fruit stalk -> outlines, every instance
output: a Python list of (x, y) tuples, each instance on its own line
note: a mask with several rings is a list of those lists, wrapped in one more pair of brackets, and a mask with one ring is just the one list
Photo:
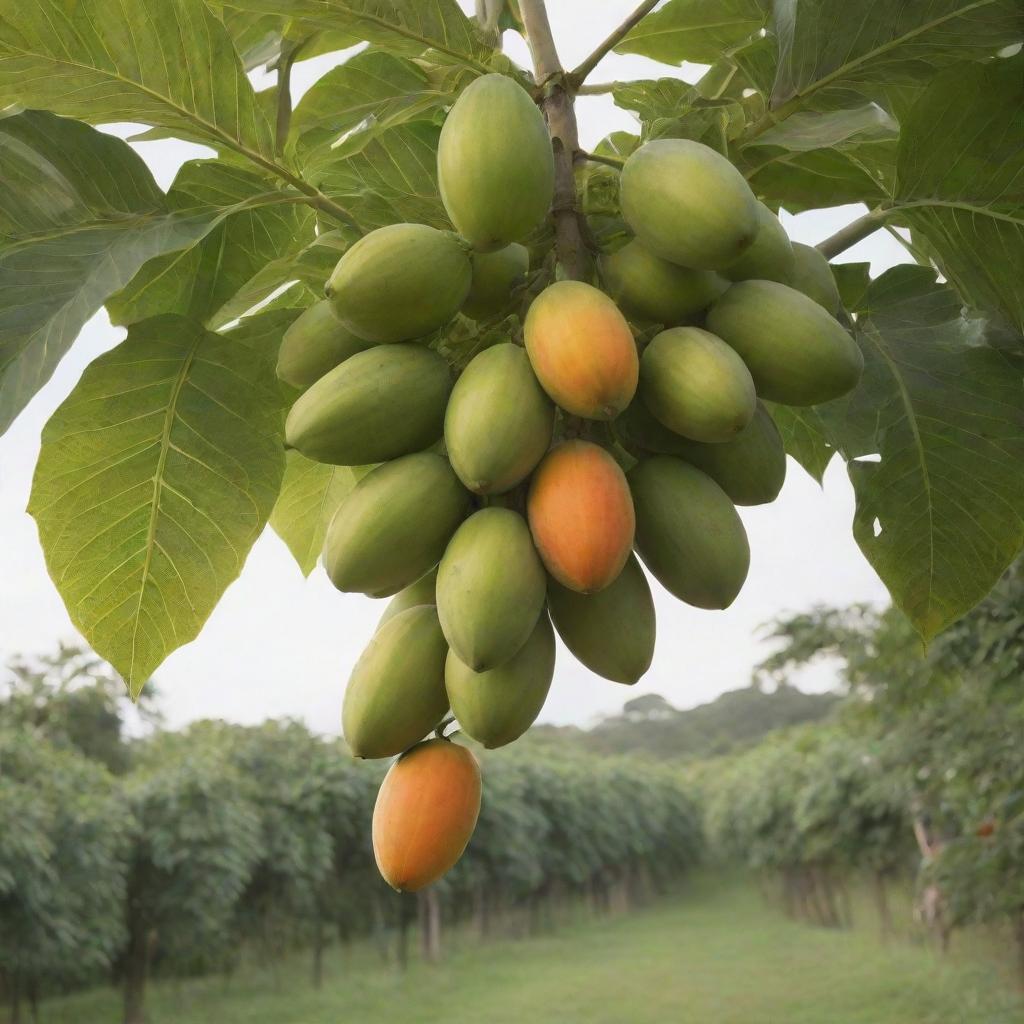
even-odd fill
[(887, 211), (880, 207), (874, 209), (846, 226), (827, 239), (818, 244), (817, 248), (828, 260), (833, 258), (869, 236), (883, 227)]
[(554, 153), (555, 165), (555, 181), (552, 210), (555, 227), (557, 257), (567, 278), (579, 280), (583, 277), (584, 242), (578, 213), (574, 171), (574, 161), (579, 147), (573, 95), (567, 88), (566, 75), (559, 59), (550, 26), (544, 0), (521, 0), (520, 8), (534, 65), (535, 82), (543, 94), (541, 105), (545, 113)]

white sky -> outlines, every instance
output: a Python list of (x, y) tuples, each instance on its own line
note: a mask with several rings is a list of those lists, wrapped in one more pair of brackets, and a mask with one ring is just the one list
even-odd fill
[[(853, 494), (842, 463), (834, 459), (822, 490), (790, 459), (788, 479), (779, 499), (773, 505), (740, 510), (751, 540), (752, 558), (747, 585), (733, 606), (725, 612), (703, 612), (677, 602), (655, 584), (659, 642), (651, 671), (635, 686), (627, 689), (590, 674), (561, 647), (554, 685), (540, 721), (584, 724), (642, 692), (657, 692), (685, 708), (747, 683), (752, 666), (767, 653), (756, 628), (782, 611), (803, 609), (816, 602), (884, 601), (887, 593), (852, 540)], [(383, 602), (336, 592), (320, 568), (305, 581), (282, 542), (268, 528), (252, 551), (241, 577), (229, 588), (198, 639), (170, 656), (156, 675), (169, 725), (176, 726), (201, 717), (220, 717), (244, 723), (285, 715), (299, 717), (321, 732), (338, 732), (344, 683), (383, 608)], [(86, 365), (125, 336), (100, 312), (89, 323), (52, 378), (0, 442), (0, 662), (15, 653), (43, 652), (78, 636), (46, 571), (34, 522), (25, 512), (42, 426), (74, 386)], [(563, 64), (574, 67), (633, 9), (636, 0), (553, 0), (548, 7)], [(609, 96), (579, 98), (577, 105), (581, 145), (588, 149), (613, 130), (636, 128), (631, 113), (617, 109)], [(609, 55), (594, 71), (591, 82), (677, 75), (694, 82), (703, 69), (688, 64), (677, 70), (640, 57)], [(852, 206), (782, 218), (793, 239), (816, 244), (864, 211)], [(184, 160), (210, 153), (201, 147), (172, 140), (135, 144), (164, 189)], [(908, 257), (894, 240), (882, 232), (843, 253), (841, 261), (871, 261), (873, 276)], [(294, 76), (295, 99), (340, 58), (330, 55), (297, 65)], [(508, 33), (505, 51), (521, 64), (529, 64), (525, 43)], [(804, 679), (814, 687), (829, 684), (827, 669)], [(129, 125), (109, 129), (122, 137), (133, 132)]]

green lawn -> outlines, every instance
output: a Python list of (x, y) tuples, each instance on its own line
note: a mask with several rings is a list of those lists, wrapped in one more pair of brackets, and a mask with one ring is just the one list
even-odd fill
[[(415, 964), (404, 977), (380, 965), (369, 950), (357, 949), (346, 964), (340, 950), (330, 950), (325, 988), (316, 992), (308, 985), (306, 957), (284, 965), (277, 973), (244, 971), (227, 984), (221, 978), (151, 987), (150, 1024), (484, 1024), (1019, 1024), (1024, 1021), (1024, 1001), (996, 966), (939, 958), (928, 950), (901, 941), (882, 946), (869, 929), (838, 933), (789, 922), (763, 903), (752, 887), (711, 878), (696, 878), (680, 896), (659, 907), (563, 927), (554, 936), (476, 946), (463, 936), (440, 968)], [(45, 1005), (41, 1024), (117, 1024), (119, 1003), (113, 993), (97, 992)]]

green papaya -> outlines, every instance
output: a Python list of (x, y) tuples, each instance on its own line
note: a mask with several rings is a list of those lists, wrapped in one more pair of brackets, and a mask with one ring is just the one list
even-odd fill
[(478, 250), (486, 253), (526, 239), (547, 215), (552, 201), (554, 182), (553, 149), (544, 118), (531, 96), (514, 80), (501, 74), (488, 74), (474, 80), (461, 94), (446, 117), (438, 143), (438, 183), (442, 201), (457, 231)]
[(641, 358), (639, 391), (643, 402), (656, 418), (676, 433), (694, 440), (706, 442), (723, 442), (731, 440), (750, 422), (756, 406), (756, 393), (750, 373), (736, 352), (715, 335), (696, 327), (675, 327), (660, 333), (648, 344)]
[(476, 512), (461, 525), (447, 547), (439, 567), (436, 588), (438, 614), (449, 645), (461, 662), (477, 672), (486, 671), (506, 662), (521, 648), (533, 630), (545, 602), (545, 575), (524, 518), (510, 509), (490, 507)]
[(749, 545), (742, 521), (725, 492), (706, 474), (679, 459), (666, 456), (655, 456), (639, 462), (629, 473), (636, 514), (636, 549), (652, 574), (677, 598), (701, 609), (724, 609), (732, 603), (744, 583), (749, 567)]
[(338, 465), (362, 465), (381, 462), (429, 447), (442, 437), (445, 409), (453, 382), (447, 362), (433, 350), (413, 345), (377, 346), (350, 357), (311, 386), (293, 405), (286, 420), (285, 433), (287, 444), (314, 461)]
[(675, 264), (707, 270), (719, 270), (736, 261), (755, 239), (758, 226), (757, 201), (742, 175), (727, 159), (702, 143), (680, 139), (657, 139), (642, 146), (629, 156), (620, 175), (620, 204), (624, 218), (637, 237), (653, 253)]
[(436, 566), (419, 579), (397, 593), (388, 603), (377, 625), (377, 630), (395, 616), (409, 608), (436, 604), (435, 586), (437, 571)]
[(727, 282), (710, 271), (690, 269), (670, 262), (654, 254), (636, 238), (621, 248), (600, 258), (600, 267), (606, 290), (630, 318), (666, 325), (675, 325), (700, 312), (712, 303), (727, 287)]
[(815, 301), (802, 293), (783, 284), (767, 281), (743, 281), (732, 285), (707, 313), (707, 327), (737, 351), (750, 371), (760, 397), (792, 406), (809, 406), (837, 398), (853, 389), (859, 381), (863, 366), (863, 358), (859, 348), (844, 328)]
[(508, 661), (487, 671), (476, 672), (461, 662), (451, 650), (448, 654), (445, 675), (449, 702), (463, 732), (490, 750), (513, 742), (528, 730), (542, 709), (552, 682), (555, 663), (555, 638), (547, 613), (542, 613), (525, 644)]
[(795, 262), (792, 244), (778, 217), (763, 203), (757, 202), (758, 226), (757, 233), (753, 242), (739, 258), (721, 271), (722, 275), (732, 281), (751, 279), (771, 280), (787, 284), (791, 283)]
[(492, 253), (473, 252), (472, 257), (472, 280), (470, 290), (461, 311), (464, 315), (476, 320), (482, 320), (497, 315), (509, 306), (513, 289), (524, 282), (529, 268), (529, 250), (523, 245), (513, 243)]
[(553, 580), (549, 581), (548, 599), (552, 620), (563, 641), (574, 656), (587, 668), (606, 679), (625, 684), (636, 683), (649, 668), (653, 657), (656, 629), (655, 609), (651, 592), (645, 573), (635, 555), (631, 554), (619, 576), (603, 590), (587, 595), (565, 588)]
[(393, 343), (420, 338), (441, 328), (457, 314), (470, 290), (472, 267), (467, 245), (454, 234), (421, 224), (396, 224), (380, 228), (364, 236), (343, 255), (329, 278), (325, 289), (337, 318), (356, 335), (375, 343)]
[(734, 504), (748, 506), (770, 503), (778, 496), (784, 483), (786, 472), (786, 455), (782, 439), (774, 422), (762, 403), (758, 402), (754, 416), (748, 425), (732, 440), (724, 443), (706, 444), (681, 438), (673, 453), (711, 477), (726, 493)]
[(792, 243), (794, 254), (794, 268), (789, 281), (790, 286), (811, 298), (834, 316), (838, 313), (841, 302), (839, 291), (828, 260), (815, 247), (799, 243)]
[(328, 300), (321, 300), (303, 312), (284, 333), (279, 350), (276, 372), (279, 379), (296, 388), (303, 389), (307, 388), (349, 357), (370, 347), (372, 343), (366, 342), (356, 336), (337, 319)]
[(496, 494), (509, 490), (528, 476), (544, 455), (550, 445), (554, 424), (554, 406), (535, 377), (525, 350), (511, 343), (501, 343), (483, 351), (472, 360), (454, 386), (445, 417), (445, 438), (449, 459), (457, 475), (469, 489), (479, 494)]
[(379, 758), (395, 756), (410, 748), (438, 725), (449, 709), (444, 677), (447, 648), (434, 605), (424, 605), (402, 611), (376, 631), (352, 671), (344, 696), (342, 712), (343, 734), (354, 756), (360, 758)]
[(633, 451), (638, 449), (648, 453), (674, 455), (687, 443), (686, 439), (675, 433), (653, 416), (638, 395), (613, 423), (614, 434), (627, 450)]
[(393, 595), (418, 580), (438, 562), (468, 508), (469, 497), (443, 456), (424, 452), (406, 456), (381, 465), (362, 479), (340, 504), (328, 528), (323, 555), (324, 567), (335, 586), (343, 592), (361, 592), (376, 597)]

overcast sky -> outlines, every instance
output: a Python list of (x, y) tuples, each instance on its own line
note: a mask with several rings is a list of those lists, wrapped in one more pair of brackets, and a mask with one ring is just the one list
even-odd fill
[[(852, 540), (853, 494), (841, 461), (832, 462), (822, 490), (790, 459), (787, 483), (773, 505), (740, 510), (751, 541), (751, 568), (743, 593), (725, 612), (700, 611), (677, 602), (655, 584), (659, 639), (652, 669), (634, 688), (621, 687), (592, 675), (560, 648), (555, 681), (541, 721), (585, 724), (641, 692), (659, 692), (679, 706), (696, 705), (748, 682), (752, 666), (767, 652), (757, 628), (782, 611), (802, 609), (816, 602), (885, 601), (886, 592)], [(318, 731), (337, 732), (344, 684), (385, 603), (335, 591), (320, 568), (305, 581), (282, 542), (268, 529), (254, 547), (240, 578), (229, 588), (198, 639), (170, 656), (155, 673), (170, 726), (209, 716), (249, 723), (284, 715), (300, 717)], [(86, 365), (125, 336), (100, 312), (87, 324), (73, 349), (0, 444), (0, 658), (51, 650), (59, 641), (79, 638), (45, 569), (34, 522), (25, 512), (42, 426), (74, 386)], [(563, 64), (575, 66), (631, 11), (636, 0), (559, 0), (548, 5)], [(636, 129), (633, 117), (602, 96), (577, 100), (581, 146), (590, 148), (611, 131)], [(595, 70), (592, 81), (678, 76), (694, 82), (703, 68), (687, 64), (677, 70), (642, 58), (610, 55)], [(793, 239), (815, 244), (855, 218), (864, 208), (852, 206), (782, 218)], [(213, 154), (201, 147), (170, 140), (135, 144), (164, 189), (184, 159)], [(896, 242), (882, 232), (842, 254), (842, 261), (871, 261), (873, 277), (907, 256)], [(296, 65), (293, 90), (296, 98), (341, 57), (331, 55)], [(505, 52), (524, 65), (529, 61), (525, 44), (509, 33)], [(815, 687), (828, 685), (828, 672), (820, 671), (805, 680)], [(136, 128), (120, 124), (108, 129), (124, 138)], [(258, 88), (271, 82), (256, 75)]]

